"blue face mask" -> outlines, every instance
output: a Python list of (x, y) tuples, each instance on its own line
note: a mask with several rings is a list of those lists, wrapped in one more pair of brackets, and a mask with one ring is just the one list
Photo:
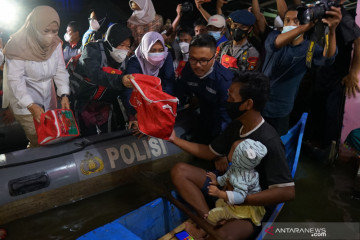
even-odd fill
[(214, 37), (217, 42), (221, 37), (221, 32), (217, 31), (208, 31), (208, 34)]
[[(281, 33), (283, 34), (284, 33), (288, 32), (297, 28), (297, 26), (283, 26), (283, 29)], [(303, 34), (301, 34), (297, 36), (294, 40), (296, 40)]]

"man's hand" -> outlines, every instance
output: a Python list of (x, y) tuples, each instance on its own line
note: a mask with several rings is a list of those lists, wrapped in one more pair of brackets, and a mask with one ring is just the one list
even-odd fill
[(342, 83), (345, 87), (345, 95), (349, 98), (354, 97), (355, 99), (356, 95), (356, 92), (360, 93), (359, 81), (358, 76), (356, 73), (349, 72), (349, 74), (343, 78)]
[(138, 130), (138, 121), (136, 120), (132, 121), (129, 121), (129, 126), (128, 127), (129, 129)]
[(216, 157), (214, 160), (216, 170), (218, 170), (220, 174), (226, 173), (224, 172), (227, 170), (228, 166), (228, 162), (226, 157)]
[(178, 4), (176, 10), (178, 16), (181, 16), (182, 4)]
[(210, 182), (211, 185), (218, 185), (217, 179), (215, 174), (212, 172), (207, 172), (207, 177), (209, 177), (211, 181)]
[(67, 96), (63, 96), (61, 99), (61, 108), (64, 109), (70, 109), (70, 105), (69, 98)]
[(125, 87), (129, 88), (133, 88), (133, 86), (131, 82), (132, 81), (130, 80), (135, 78), (130, 74), (126, 74), (128, 75), (124, 75), (122, 79), (122, 82)]
[(330, 11), (326, 11), (326, 15), (329, 15), (329, 17), (325, 18), (322, 19), (322, 22), (326, 24), (328, 24), (329, 28), (330, 31), (335, 32), (336, 27), (337, 27), (340, 22), (342, 18), (341, 9), (338, 7), (334, 7), (332, 6)]
[(210, 185), (208, 188), (208, 193), (210, 196), (219, 197), (220, 197), (221, 191), (219, 188), (214, 185)]

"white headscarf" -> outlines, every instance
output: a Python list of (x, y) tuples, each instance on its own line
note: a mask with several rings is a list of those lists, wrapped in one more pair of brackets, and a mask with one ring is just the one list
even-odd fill
[[(169, 48), (165, 47), (164, 40), (161, 34), (156, 32), (147, 32), (143, 37), (140, 44), (139, 45), (135, 50), (135, 54), (139, 61), (143, 74), (147, 75), (156, 76), (157, 78), (160, 69), (163, 65), (167, 57), (168, 53), (168, 49)], [(149, 52), (152, 47), (157, 41), (161, 41), (161, 42), (164, 47), (165, 56), (163, 61), (157, 66), (154, 66), (148, 62), (148, 56)]]
[(149, 23), (153, 21), (155, 18), (156, 13), (152, 2), (151, 0), (131, 0), (130, 2), (132, 1), (136, 3), (141, 9), (142, 10), (135, 10), (128, 20), (130, 23), (138, 25), (144, 25)]

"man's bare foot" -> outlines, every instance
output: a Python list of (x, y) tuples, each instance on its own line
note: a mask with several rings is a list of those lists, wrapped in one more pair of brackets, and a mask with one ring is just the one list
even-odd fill
[(186, 222), (185, 223), (185, 231), (186, 231), (196, 240), (200, 240), (205, 238), (207, 234), (203, 229), (197, 227), (194, 223)]

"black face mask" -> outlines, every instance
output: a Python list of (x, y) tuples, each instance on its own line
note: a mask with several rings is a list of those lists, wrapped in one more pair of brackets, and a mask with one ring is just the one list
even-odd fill
[(239, 110), (239, 107), (247, 100), (244, 100), (240, 102), (226, 102), (226, 110), (229, 116), (232, 120), (236, 119), (245, 113), (248, 110)]
[(235, 40), (236, 42), (240, 41), (246, 37), (248, 33), (248, 30), (244, 30), (237, 28), (235, 29), (231, 29), (231, 33), (234, 41)]

